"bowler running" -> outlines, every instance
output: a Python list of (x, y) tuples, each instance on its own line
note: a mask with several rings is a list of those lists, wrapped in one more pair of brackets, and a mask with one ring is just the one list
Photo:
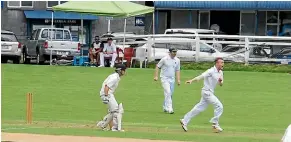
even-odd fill
[(175, 113), (174, 112), (172, 102), (172, 97), (174, 90), (175, 80), (175, 76), (176, 74), (178, 86), (179, 84), (180, 86), (180, 61), (176, 56), (177, 50), (173, 48), (170, 48), (169, 51), (169, 55), (166, 56), (161, 59), (157, 65), (155, 71), (154, 80), (157, 81), (158, 79), (158, 73), (160, 68), (161, 70), (160, 76), (161, 78), (161, 82), (164, 89), (164, 99), (163, 108), (164, 112), (171, 114)]
[(201, 99), (199, 103), (194, 106), (192, 110), (185, 115), (183, 119), (180, 119), (180, 122), (185, 132), (187, 132), (188, 131), (187, 126), (191, 119), (196, 116), (201, 112), (205, 110), (210, 103), (214, 106), (214, 117), (209, 121), (212, 123), (212, 127), (215, 133), (216, 132), (221, 132), (224, 130), (220, 127), (219, 123), (219, 119), (221, 116), (223, 112), (223, 106), (221, 102), (219, 100), (214, 94), (214, 89), (218, 83), (221, 87), (223, 84), (223, 71), (224, 62), (222, 58), (217, 58), (215, 61), (215, 66), (209, 69), (200, 75), (196, 77), (193, 79), (186, 81), (186, 83), (190, 84), (194, 81), (198, 81), (202, 79), (204, 79), (204, 87), (202, 88)]
[(115, 73), (112, 74), (107, 77), (103, 83), (100, 92), (100, 96), (103, 103), (108, 105), (108, 114), (104, 117), (102, 121), (97, 122), (97, 127), (101, 128), (101, 129), (105, 130), (105, 129), (111, 121), (113, 121), (113, 125), (111, 129), (113, 131), (125, 131), (121, 129), (122, 115), (124, 112), (122, 103), (118, 104), (114, 96), (114, 93), (119, 83), (121, 75), (122, 76), (125, 74), (126, 66), (122, 64), (117, 64), (119, 65), (116, 65)]

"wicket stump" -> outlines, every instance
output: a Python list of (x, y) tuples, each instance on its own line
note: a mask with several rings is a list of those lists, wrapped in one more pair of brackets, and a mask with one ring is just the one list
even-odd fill
[(26, 122), (27, 124), (31, 124), (32, 122), (32, 93), (27, 93), (26, 96), (27, 100), (26, 107), (27, 108), (26, 113)]

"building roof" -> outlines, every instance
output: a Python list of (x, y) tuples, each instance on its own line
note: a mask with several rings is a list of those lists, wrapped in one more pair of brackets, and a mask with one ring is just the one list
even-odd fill
[(205, 10), (291, 10), (291, 1), (155, 1), (154, 4), (155, 8), (162, 9), (195, 9), (200, 10), (198, 9)]

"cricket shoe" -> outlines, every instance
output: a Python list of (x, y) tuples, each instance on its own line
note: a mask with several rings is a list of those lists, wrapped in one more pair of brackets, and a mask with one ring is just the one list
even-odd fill
[(183, 119), (180, 119), (180, 123), (184, 131), (187, 132), (188, 131), (187, 127), (188, 126), (184, 124)]
[(218, 124), (216, 125), (212, 125), (213, 130), (215, 133), (219, 133), (223, 131), (223, 130)]
[(168, 111), (169, 114), (174, 114), (174, 111)]
[(165, 109), (164, 110), (163, 109), (164, 113), (170, 114), (174, 114), (174, 111), (169, 111)]
[(125, 132), (125, 130), (121, 130), (113, 129), (110, 131), (117, 132)]

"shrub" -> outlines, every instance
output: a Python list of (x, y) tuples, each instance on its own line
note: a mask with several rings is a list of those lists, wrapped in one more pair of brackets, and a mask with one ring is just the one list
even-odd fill
[[(291, 65), (273, 64), (254, 64), (246, 65), (242, 63), (225, 63), (224, 67), (224, 71), (243, 71), (262, 72), (270, 72), (287, 73), (291, 73)], [(192, 62), (181, 62), (181, 70), (205, 70), (213, 66), (215, 64), (212, 62), (198, 62), (200, 63)], [(155, 68), (157, 62), (152, 62), (147, 65), (147, 68)], [(137, 66), (139, 67), (138, 64)]]

